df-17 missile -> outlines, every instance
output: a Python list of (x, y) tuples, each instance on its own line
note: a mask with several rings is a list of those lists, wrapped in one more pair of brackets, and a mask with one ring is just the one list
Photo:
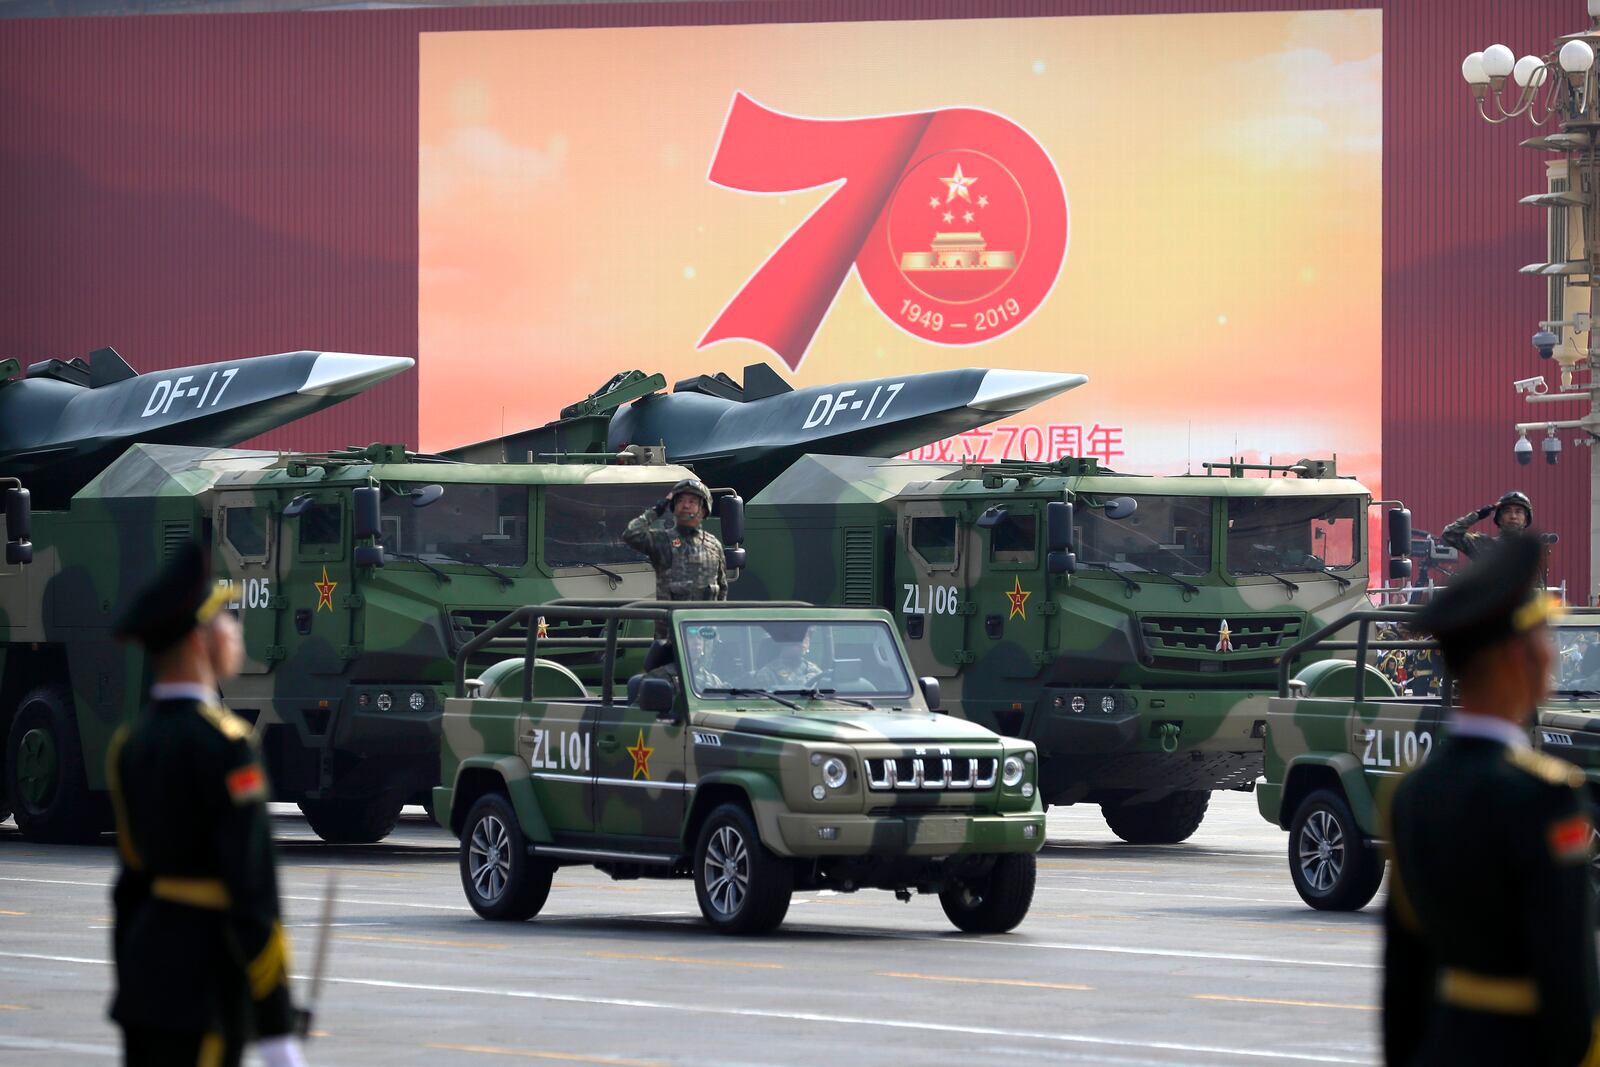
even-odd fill
[(546, 426), (450, 451), (450, 457), (481, 462), (530, 459), (542, 454), (607, 450), (615, 453), (630, 445), (663, 446), (670, 462), (691, 464), (707, 483), (733, 487), (748, 498), (806, 453), (891, 457), (1019, 412), (1087, 382), (1086, 375), (974, 368), (926, 372), (795, 389), (764, 363), (747, 366), (742, 384), (723, 373), (682, 380), (667, 394), (662, 375), (619, 374), (584, 401), (562, 410), (561, 419)]
[(114, 349), (103, 347), (85, 359), (51, 359), (30, 365), (23, 376), (16, 360), (0, 360), (0, 473), (22, 478), (39, 487), (50, 487), (52, 495), (73, 493), (133, 443), (230, 446), (348, 398), (414, 365), (411, 358), (329, 352), (303, 351), (218, 362), (142, 374), (135, 372)]

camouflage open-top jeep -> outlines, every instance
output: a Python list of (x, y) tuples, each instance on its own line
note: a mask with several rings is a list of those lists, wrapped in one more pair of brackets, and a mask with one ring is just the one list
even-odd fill
[[(595, 602), (560, 601), (515, 611), (473, 638), (457, 655), (458, 694), (445, 703), (440, 782), (433, 795), (439, 819), (459, 836), (462, 883), (472, 908), (487, 919), (522, 920), (540, 911), (559, 865), (594, 865), (615, 878), (692, 876), (703, 915), (718, 932), (754, 934), (781, 923), (795, 889), (875, 889), (938, 894), (947, 916), (963, 931), (1002, 932), (1017, 926), (1030, 907), (1046, 823), (1037, 790), (1035, 746), (940, 713), (937, 681), (914, 679), (892, 621), (885, 611), (754, 603), (600, 606)], [(542, 648), (577, 645), (601, 648), (608, 669), (624, 648), (645, 646), (644, 671), (595, 693), (539, 655)], [(514, 646), (523, 653), (468, 682), (467, 665), (479, 650)], [(619, 636), (620, 627), (635, 620), (669, 620), (673, 642)], [(603, 635), (552, 634), (549, 629), (570, 615), (606, 622)], [(527, 635), (506, 640), (520, 624)]]
[[(1354, 660), (1324, 660), (1309, 664), (1290, 680), (1295, 660), (1307, 651), (1353, 651), (1364, 664), (1370, 652), (1432, 648), (1428, 641), (1378, 639), (1371, 631), (1380, 623), (1406, 624), (1416, 609), (1402, 607), (1356, 612), (1287, 649), (1280, 667), (1280, 695), (1268, 703), (1264, 782), (1256, 790), (1262, 817), (1289, 831), (1288, 860), (1293, 883), (1305, 903), (1322, 910), (1356, 910), (1373, 898), (1383, 877), (1380, 807), (1387, 793), (1406, 771), (1426, 759), (1447, 731), (1452, 684), (1446, 676), (1442, 696), (1398, 694), (1390, 681), (1368, 663), (1358, 675)], [(1600, 687), (1600, 610), (1570, 609), (1552, 623), (1558, 650), (1551, 698), (1539, 708), (1531, 733), (1535, 747), (1574, 763), (1586, 772), (1591, 797), (1600, 798)], [(1355, 640), (1332, 640), (1345, 627), (1356, 629)], [(1591, 873), (1600, 888), (1600, 868)]]

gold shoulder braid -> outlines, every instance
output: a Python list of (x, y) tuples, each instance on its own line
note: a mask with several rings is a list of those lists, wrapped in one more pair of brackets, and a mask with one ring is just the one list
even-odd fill
[(1584, 773), (1572, 764), (1558, 758), (1526, 748), (1510, 747), (1507, 751), (1507, 758), (1514, 766), (1552, 785), (1583, 786), (1585, 782)]
[(199, 705), (201, 715), (229, 740), (240, 740), (249, 738), (253, 731), (252, 725), (246, 720), (219, 703), (204, 702)]

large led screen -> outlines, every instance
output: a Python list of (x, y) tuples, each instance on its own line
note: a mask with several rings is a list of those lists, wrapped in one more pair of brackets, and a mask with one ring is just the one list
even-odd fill
[(1377, 484), (1380, 439), (1381, 12), (1347, 11), (437, 33), (420, 37), (419, 297), (421, 446), (439, 450), (541, 423), (621, 370), (663, 371), (669, 382), (763, 361), (798, 386), (964, 366), (1083, 373), (1090, 382), (1004, 422), (917, 450), (917, 456), (1035, 459), (1088, 454), (1129, 472), (1175, 472), (1234, 454), (1285, 461), (1337, 452), (1342, 470)]

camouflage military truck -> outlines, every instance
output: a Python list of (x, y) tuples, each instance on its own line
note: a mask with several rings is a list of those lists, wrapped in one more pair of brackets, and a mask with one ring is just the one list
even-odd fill
[[(60, 507), (40, 508), (32, 514), (33, 562), (0, 565), (0, 738), (5, 739), (3, 797), (28, 839), (76, 840), (109, 825), (103, 757), (112, 732), (144, 699), (147, 669), (139, 650), (113, 641), (111, 625), (126, 591), (149, 579), (166, 553), (196, 537), (212, 547), (218, 579), (235, 582), (247, 658), (241, 676), (223, 687), (236, 712), (255, 723), (276, 799), (298, 802), (316, 833), (329, 841), (374, 841), (386, 836), (407, 800), (427, 798), (437, 776), (439, 720), (456, 650), (511, 608), (560, 596), (651, 596), (655, 579), (647, 562), (618, 542), (621, 529), (688, 473), (646, 448), (515, 465), (441, 462), (386, 445), (319, 455), (135, 444)], [(597, 651), (554, 651), (540, 670), (595, 681), (601, 666)], [(596, 625), (568, 616), (555, 629), (599, 633)], [(736, 498), (719, 498), (718, 506), (737, 511)]]
[[(1403, 629), (1410, 610), (1395, 608), (1353, 613), (1341, 623), (1308, 637), (1285, 655), (1279, 695), (1268, 703), (1264, 781), (1256, 791), (1260, 813), (1289, 834), (1288, 861), (1294, 886), (1307, 905), (1324, 910), (1354, 910), (1366, 906), (1378, 890), (1384, 871), (1380, 809), (1388, 791), (1408, 769), (1425, 760), (1448, 730), (1450, 684), (1446, 677), (1439, 696), (1399, 694), (1387, 678), (1369, 664), (1358, 679), (1354, 661), (1325, 660), (1300, 667), (1302, 652), (1353, 651), (1365, 662), (1369, 653), (1433, 648), (1430, 642), (1405, 639), (1381, 640), (1374, 633), (1385, 622)], [(1573, 608), (1552, 623), (1558, 650), (1550, 701), (1539, 709), (1530, 733), (1535, 747), (1578, 765), (1587, 774), (1590, 794), (1600, 800), (1600, 664), (1600, 610)], [(1355, 640), (1339, 639), (1354, 628)], [(1591, 872), (1600, 889), (1600, 871)]]
[[(1035, 857), (1045, 833), (1033, 743), (998, 736), (977, 724), (939, 715), (939, 682), (914, 677), (888, 614), (880, 611), (736, 602), (687, 606), (645, 603), (619, 607), (561, 603), (521, 609), (489, 627), (457, 653), (458, 697), (446, 701), (435, 811), (459, 839), (463, 888), (474, 911), (488, 919), (523, 920), (540, 912), (560, 865), (593, 865), (617, 878), (691, 877), (706, 921), (722, 933), (757, 933), (779, 925), (796, 889), (888, 889), (907, 900), (912, 892), (937, 893), (949, 919), (963, 931), (1008, 931), (1024, 918), (1034, 893)], [(603, 682), (596, 692), (535, 669), (540, 658), (564, 647), (593, 648), (609, 663), (629, 647), (647, 646), (644, 662), (622, 692)], [(468, 685), (469, 659), (498, 643), (522, 649), (515, 671)], [(621, 627), (667, 621), (674, 640), (652, 642), (621, 636)], [(601, 638), (557, 627), (600, 616), (607, 624)], [(540, 617), (548, 620), (547, 638), (527, 626)]]
[[(825, 604), (879, 606), (893, 613), (919, 673), (939, 678), (952, 713), (1039, 745), (1041, 790), (1047, 804), (1099, 803), (1110, 827), (1127, 842), (1150, 843), (1183, 841), (1200, 825), (1213, 789), (1251, 789), (1262, 768), (1261, 739), (1279, 653), (1302, 635), (1364, 604), (1375, 549), (1368, 545), (1369, 490), (1336, 474), (1333, 461), (1306, 460), (1292, 466), (1216, 464), (1217, 476), (1143, 477), (1116, 474), (1091, 460), (970, 465), (810, 455), (752, 498), (747, 512), (750, 565), (738, 590), (743, 597), (790, 597)], [(1391, 515), (1392, 558), (1409, 551), (1409, 512)]]

